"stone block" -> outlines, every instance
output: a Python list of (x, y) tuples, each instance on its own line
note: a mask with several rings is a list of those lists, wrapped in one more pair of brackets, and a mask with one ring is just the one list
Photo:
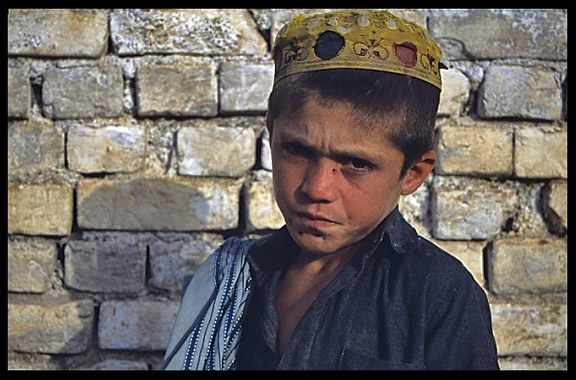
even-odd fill
[(527, 355), (540, 356), (567, 356), (567, 305), (548, 305), (544, 304), (534, 305), (510, 304), (491, 304), (493, 329), (499, 356)]
[(521, 237), (523, 238), (498, 239), (494, 242), (489, 257), (489, 284), (491, 291), (497, 294), (513, 294), (532, 293), (537, 294), (567, 291), (567, 248), (566, 241), (562, 239), (532, 239)]
[(567, 232), (567, 220), (568, 216), (567, 203), (568, 190), (566, 181), (557, 180), (555, 181), (551, 181), (546, 187), (543, 192), (544, 206), (544, 213), (553, 231), (560, 234)]
[(567, 178), (567, 146), (568, 138), (566, 129), (554, 128), (521, 127), (515, 131), (514, 158), (514, 172), (516, 176), (523, 178)]
[(148, 284), (156, 288), (180, 291), (182, 289), (184, 277), (195, 273), (198, 268), (211, 253), (223, 243), (223, 239), (217, 235), (205, 236), (189, 237), (182, 237), (174, 241), (171, 239), (167, 241), (163, 239), (153, 242), (149, 247), (149, 256), (150, 276)]
[(442, 80), (442, 88), (438, 112), (439, 115), (446, 115), (454, 117), (459, 117), (468, 101), (471, 88), (470, 80), (459, 70), (455, 68), (451, 68), (448, 70), (444, 70), (441, 72)]
[(240, 177), (255, 165), (256, 155), (256, 136), (252, 128), (236, 128), (213, 126), (204, 126), (202, 127), (184, 127), (179, 130), (177, 142), (178, 152), (178, 173), (182, 175), (202, 176)]
[(508, 128), (443, 126), (439, 130), (436, 149), (438, 160), (435, 168), (436, 174), (449, 175), (497, 176), (508, 176), (512, 174), (513, 168), (513, 130)]
[(37, 123), (30, 121), (26, 123), (15, 123), (9, 126), (8, 131), (8, 170), (10, 174), (19, 173), (31, 173), (64, 167), (64, 135), (61, 129), (50, 124)]
[(106, 370), (123, 371), (132, 370), (141, 371), (145, 371), (149, 370), (148, 364), (146, 362), (142, 361), (123, 360), (117, 359), (107, 359), (102, 361), (95, 364), (88, 368), (82, 368), (88, 370)]
[(274, 68), (272, 64), (226, 63), (222, 65), (220, 72), (220, 111), (225, 112), (235, 113), (242, 112), (266, 112), (268, 105), (268, 98), (273, 86)]
[(57, 248), (55, 242), (43, 239), (27, 238), (18, 239), (12, 237), (8, 242), (8, 291), (13, 292), (43, 293), (49, 290), (56, 266), (57, 254)]
[(499, 357), (499, 363), (500, 369), (504, 371), (517, 370), (523, 371), (562, 370), (567, 370), (567, 362), (566, 358), (560, 357), (548, 357), (526, 356), (513, 356), (509, 357)]
[(461, 181), (455, 184), (446, 183), (437, 175), (434, 180), (431, 200), (432, 210), (432, 231), (434, 238), (442, 240), (482, 240), (491, 238), (500, 232), (506, 221), (511, 215), (516, 207), (516, 199), (515, 192), (503, 186), (482, 181)]
[(557, 60), (567, 60), (567, 13), (565, 9), (479, 9), (475, 10), (467, 9), (430, 10), (428, 26), (431, 33), (442, 48), (446, 59), (483, 59), (506, 58), (527, 58)]
[(78, 214), (78, 223), (81, 228), (113, 230), (156, 230), (175, 231), (220, 230), (237, 228), (239, 215), (239, 195), (241, 184), (238, 180), (207, 178), (196, 178), (194, 181), (138, 178), (133, 180), (84, 180), (79, 182), (77, 194)]
[(142, 167), (146, 148), (146, 133), (144, 128), (139, 126), (111, 126), (95, 128), (80, 125), (76, 125), (69, 128), (67, 142), (67, 150), (68, 168), (85, 173), (110, 172), (134, 172)]
[(32, 235), (66, 235), (70, 233), (72, 224), (73, 208), (73, 190), (66, 185), (47, 184), (45, 185), (9, 185), (8, 190), (8, 233), (16, 233)]
[(247, 9), (189, 9), (185, 10), (133, 9), (131, 10), (114, 10), (110, 16), (110, 31), (115, 50), (120, 55), (165, 54), (226, 55), (264, 55), (267, 50), (267, 45), (264, 39), (259, 33), (255, 24)]
[(516, 203), (517, 207), (510, 219), (506, 223), (503, 232), (507, 232), (512, 235), (535, 238), (548, 238), (550, 233), (542, 212), (542, 192), (545, 184), (541, 182), (524, 182), (517, 181), (513, 182), (505, 182), (503, 185), (511, 184), (516, 192)]
[(8, 66), (8, 104), (7, 113), (8, 117), (23, 118), (28, 118), (31, 102), (30, 68), (26, 63), (18, 67), (14, 66)]
[(405, 220), (415, 228), (418, 234), (426, 238), (430, 238), (429, 224), (430, 197), (429, 177), (416, 191), (410, 194), (401, 196), (398, 203), (398, 208)]
[(563, 98), (562, 93), (560, 74), (543, 68), (533, 67), (512, 66), (497, 64), (490, 65), (485, 74), (485, 79), (478, 92), (478, 115), (483, 118), (494, 118), (511, 117), (527, 119), (558, 120), (562, 119)]
[(218, 97), (216, 68), (213, 63), (202, 61), (189, 61), (185, 60), (181, 62), (163, 63), (144, 63), (138, 67), (136, 84), (137, 106), (138, 115), (142, 117), (159, 116), (216, 116), (218, 111)]
[(90, 343), (93, 325), (94, 310), (92, 300), (83, 300), (54, 305), (8, 304), (8, 348), (16, 351), (30, 353), (57, 354), (78, 354), (86, 351)]
[(121, 67), (109, 65), (101, 67), (94, 66), (55, 68), (45, 71), (42, 89), (43, 111), (45, 116), (54, 119), (109, 117), (119, 117), (123, 111), (123, 76)]
[(97, 58), (106, 52), (108, 36), (108, 16), (105, 10), (73, 9), (11, 9), (8, 13), (8, 55), (65, 57), (82, 57)]
[(67, 286), (78, 290), (94, 292), (117, 293), (123, 292), (134, 293), (143, 290), (145, 286), (147, 252), (145, 245), (127, 236), (119, 236), (115, 238), (110, 237), (88, 241), (72, 240), (65, 246), (65, 271), (64, 280)]
[(98, 331), (98, 337), (99, 347), (103, 349), (125, 349), (155, 351), (166, 350), (171, 330), (179, 307), (179, 302), (163, 301), (108, 301), (103, 303), (100, 308)]
[(274, 194), (272, 178), (272, 172), (261, 170), (253, 173), (250, 181), (247, 185), (245, 191), (247, 223), (249, 230), (279, 229), (285, 224), (284, 219), (277, 205)]

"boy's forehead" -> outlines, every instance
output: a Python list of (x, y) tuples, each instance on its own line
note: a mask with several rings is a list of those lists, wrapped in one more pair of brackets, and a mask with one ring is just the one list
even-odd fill
[(304, 102), (297, 112), (282, 112), (274, 124), (274, 132), (279, 134), (281, 140), (297, 142), (303, 145), (321, 145), (328, 142), (331, 144), (330, 149), (342, 155), (348, 155), (356, 157), (365, 156), (364, 150), (370, 151), (374, 154), (387, 151), (392, 145), (386, 133), (387, 128), (382, 124), (370, 124), (359, 119), (349, 103), (337, 102), (328, 106), (320, 104), (315, 97)]
[(372, 139), (388, 138), (387, 132), (391, 129), (392, 125), (387, 125), (385, 121), (379, 119), (379, 115), (375, 112), (368, 114), (355, 108), (352, 103), (340, 101), (332, 101), (326, 100), (318, 95), (310, 95), (299, 99), (296, 106), (290, 102), (287, 102), (286, 106), (279, 109), (278, 118), (286, 118), (291, 120), (292, 126), (296, 124), (310, 128), (314, 128), (318, 119), (317, 111), (322, 110), (331, 115), (338, 115), (337, 121), (343, 122), (344, 120), (349, 121), (344, 124), (351, 133), (360, 135)]

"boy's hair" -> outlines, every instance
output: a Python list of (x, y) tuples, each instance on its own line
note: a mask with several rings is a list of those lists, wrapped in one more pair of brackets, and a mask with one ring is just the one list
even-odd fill
[[(332, 106), (339, 102), (350, 104), (361, 126), (367, 128), (374, 127), (380, 128), (390, 142), (402, 152), (405, 156), (400, 176), (404, 176), (412, 165), (420, 160), (423, 155), (433, 147), (435, 120), (439, 102), (440, 91), (437, 87), (418, 79), (409, 76), (382, 71), (355, 69), (330, 69), (293, 74), (280, 80), (275, 86), (269, 98), (268, 118), (270, 125), (284, 112), (297, 113), (306, 101), (313, 98), (325, 106)], [(378, 133), (375, 129), (371, 128), (369, 132)]]

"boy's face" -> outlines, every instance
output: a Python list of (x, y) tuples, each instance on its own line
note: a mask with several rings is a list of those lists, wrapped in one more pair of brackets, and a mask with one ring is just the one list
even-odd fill
[(358, 127), (358, 123), (347, 104), (341, 103), (326, 108), (311, 97), (296, 114), (283, 113), (268, 126), (270, 131), (275, 196), (291, 236), (301, 248), (316, 255), (325, 255), (352, 249), (381, 223), (395, 207), (401, 194), (409, 194), (418, 188), (434, 165), (435, 155), (420, 170), (414, 165), (403, 178), (399, 178), (405, 155), (390, 143), (383, 134)]

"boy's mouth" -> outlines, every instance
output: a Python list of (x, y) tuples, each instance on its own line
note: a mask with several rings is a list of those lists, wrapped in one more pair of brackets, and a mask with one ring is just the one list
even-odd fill
[(315, 229), (322, 229), (330, 227), (341, 224), (331, 219), (330, 218), (320, 214), (311, 213), (307, 212), (296, 212), (296, 217), (299, 223), (310, 228)]

